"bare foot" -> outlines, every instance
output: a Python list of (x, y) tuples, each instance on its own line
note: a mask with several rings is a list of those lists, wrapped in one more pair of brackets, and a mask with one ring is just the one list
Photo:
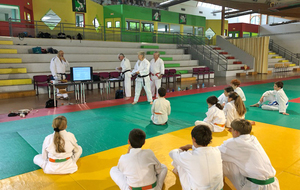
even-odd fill
[(134, 102), (132, 103), (133, 105), (137, 103), (138, 102)]
[(178, 172), (176, 168), (175, 168), (171, 171), (175, 174), (178, 175)]
[(150, 104), (151, 106), (153, 103), (153, 101), (151, 101)]
[(132, 97), (126, 97), (123, 99), (127, 100), (131, 98)]
[(249, 121), (251, 125), (255, 125), (255, 121)]
[(281, 114), (286, 115), (290, 115), (288, 113), (284, 112)]

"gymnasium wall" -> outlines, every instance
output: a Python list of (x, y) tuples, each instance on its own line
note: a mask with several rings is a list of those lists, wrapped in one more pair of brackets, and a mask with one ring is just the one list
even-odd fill
[[(223, 35), (225, 34), (221, 34), (221, 20), (206, 20), (206, 31), (209, 27), (210, 28), (217, 34), (210, 40), (214, 43), (210, 43), (213, 45), (217, 44), (216, 43), (216, 36), (219, 35)], [(227, 30), (228, 33), (228, 21), (226, 20), (225, 19), (224, 30)]]
[(271, 39), (273, 39), (275, 43), (276, 43), (294, 53), (300, 53), (299, 45), (300, 43), (300, 25), (299, 23), (295, 23), (293, 24), (287, 24), (275, 26), (263, 25), (260, 26), (260, 35), (270, 35)]

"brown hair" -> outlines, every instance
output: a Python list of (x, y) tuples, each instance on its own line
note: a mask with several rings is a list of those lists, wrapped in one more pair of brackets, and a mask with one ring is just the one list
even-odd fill
[(236, 119), (231, 122), (231, 126), (232, 128), (240, 133), (240, 135), (250, 134), (252, 129), (252, 126), (250, 122), (244, 119)]
[(232, 81), (231, 79), (231, 84), (236, 85), (234, 86), (238, 86), (242, 83), (237, 79), (233, 79)]
[(223, 106), (222, 105), (218, 103), (218, 100), (216, 96), (212, 96), (208, 97), (206, 101), (208, 101), (206, 102), (212, 105), (217, 105), (215, 106), (221, 110), (223, 110)]
[(239, 95), (235, 92), (231, 92), (228, 96), (228, 98), (232, 98), (234, 100), (234, 104), (237, 111), (239, 115), (239, 116), (243, 116), (246, 112), (246, 109), (244, 103)]
[(280, 88), (283, 88), (283, 82), (282, 81), (278, 81), (274, 83), (276, 84), (276, 86)]
[(60, 131), (66, 129), (67, 125), (67, 121), (66, 117), (62, 116), (57, 116), (53, 121), (52, 127), (55, 129), (54, 140), (55, 149), (57, 153), (61, 153), (65, 152), (64, 145), (65, 147), (65, 142), (58, 131)]

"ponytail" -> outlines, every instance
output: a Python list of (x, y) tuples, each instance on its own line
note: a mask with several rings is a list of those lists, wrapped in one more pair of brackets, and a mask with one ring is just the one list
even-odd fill
[(233, 92), (229, 94), (228, 97), (228, 98), (232, 98), (234, 100), (234, 104), (237, 112), (239, 115), (240, 116), (244, 116), (246, 112), (246, 108), (244, 104), (244, 103), (241, 98), (236, 92)]
[(66, 129), (67, 125), (67, 122), (66, 117), (62, 116), (57, 116), (53, 121), (52, 127), (53, 127), (55, 132), (54, 137), (54, 141), (55, 149), (57, 153), (63, 153), (65, 152), (64, 145), (65, 147), (65, 142), (61, 135), (60, 135), (59, 131)]
[(216, 96), (212, 96), (208, 97), (206, 101), (208, 101), (206, 102), (212, 105), (217, 105), (215, 106), (221, 110), (223, 110), (223, 106), (222, 105), (218, 103), (218, 100)]

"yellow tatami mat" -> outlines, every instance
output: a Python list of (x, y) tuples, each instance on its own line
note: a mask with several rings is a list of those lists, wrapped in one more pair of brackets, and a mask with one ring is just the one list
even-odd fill
[[(78, 162), (79, 169), (76, 173), (68, 175), (45, 175), (42, 170), (38, 170), (17, 176), (5, 179), (0, 181), (0, 190), (20, 189), (25, 190), (61, 190), (70, 189), (75, 190), (80, 189), (91, 190), (96, 189), (115, 190), (119, 189), (111, 179), (109, 173), (110, 169), (117, 164), (121, 155), (127, 152), (127, 145), (112, 149), (81, 158)], [(300, 185), (300, 130), (293, 129), (267, 124), (257, 122), (253, 129), (252, 134), (256, 136), (269, 156), (272, 163), (277, 172), (277, 177), (280, 184), (281, 190), (299, 190)], [(181, 190), (179, 179), (172, 173), (171, 159), (168, 154), (170, 150), (191, 143), (191, 138), (190, 134), (192, 127), (159, 136), (146, 140), (146, 145), (142, 148), (149, 148), (153, 150), (157, 158), (168, 167), (168, 173), (165, 181), (164, 190)], [(229, 132), (225, 131), (221, 133), (214, 133), (211, 146), (216, 146), (221, 145), (223, 141), (232, 137)], [(228, 190), (228, 187), (224, 187), (224, 190)]]

